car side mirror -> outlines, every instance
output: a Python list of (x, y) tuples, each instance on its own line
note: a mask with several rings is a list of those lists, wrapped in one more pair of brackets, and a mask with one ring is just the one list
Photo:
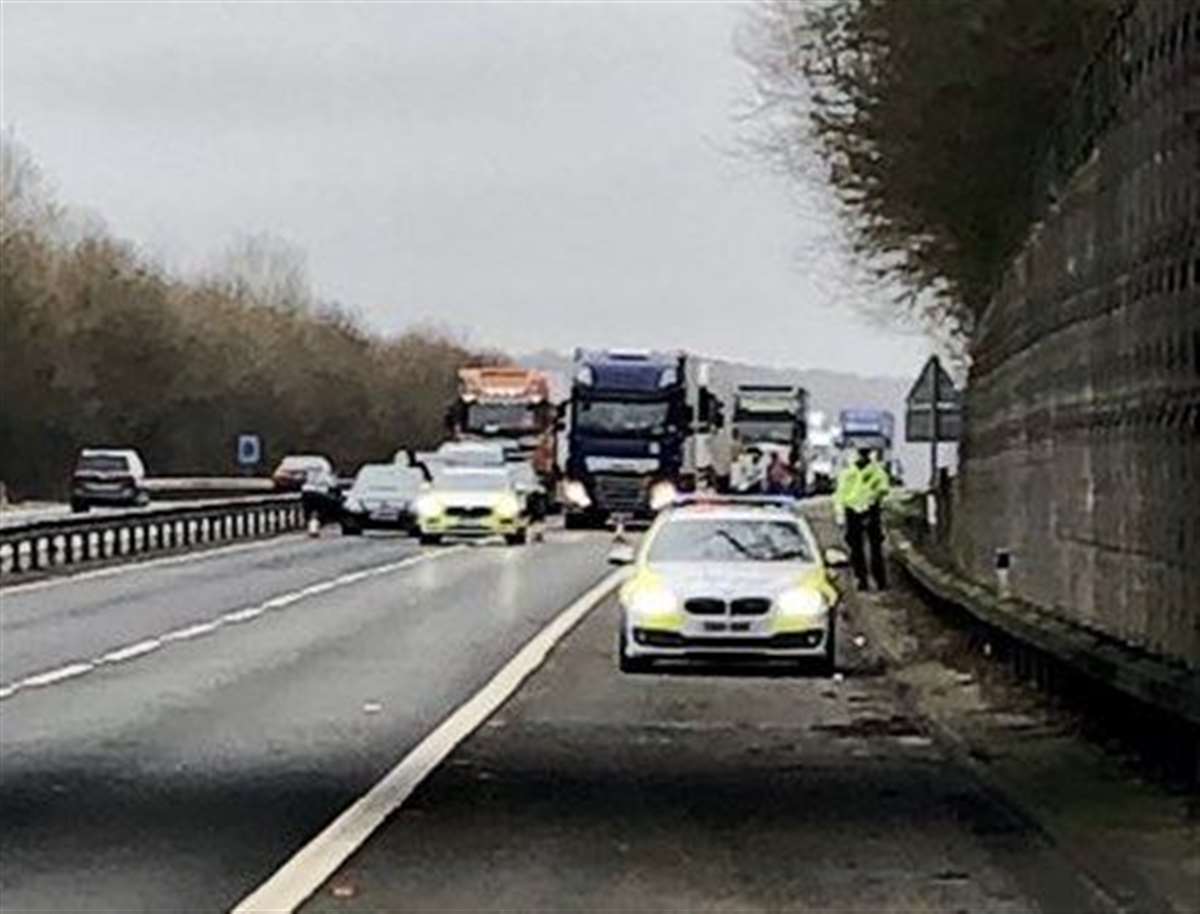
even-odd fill
[(635, 551), (633, 546), (628, 543), (615, 543), (609, 552), (607, 560), (610, 565), (620, 566), (629, 565), (633, 563), (635, 559)]
[(842, 549), (835, 547), (831, 547), (824, 550), (823, 557), (826, 566), (834, 569), (847, 567), (850, 563), (849, 555)]

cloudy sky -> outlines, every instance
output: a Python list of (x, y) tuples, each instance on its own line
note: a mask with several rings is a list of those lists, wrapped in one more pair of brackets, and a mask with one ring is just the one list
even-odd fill
[(431, 320), (469, 333), (472, 340), (517, 351), (590, 345), (675, 346), (774, 365), (906, 375), (916, 372), (930, 345), (920, 337), (874, 327), (856, 317), (826, 200), (816, 191), (800, 193), (737, 154), (735, 110), (747, 91), (747, 73), (734, 52), (734, 36), (746, 8), (719, 4), (250, 4), (2, 3), (2, 120), (33, 151), (64, 201), (101, 215), (111, 228), (177, 270), (198, 269), (241, 234), (269, 232), (304, 248), (318, 293), (354, 306), (380, 331)]

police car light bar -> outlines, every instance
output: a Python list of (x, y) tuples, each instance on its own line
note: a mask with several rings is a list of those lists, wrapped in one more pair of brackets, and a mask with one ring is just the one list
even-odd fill
[(797, 507), (799, 502), (795, 497), (783, 495), (773, 496), (749, 496), (720, 494), (688, 493), (676, 496), (671, 503), (671, 507), (698, 506), (769, 507), (790, 509)]

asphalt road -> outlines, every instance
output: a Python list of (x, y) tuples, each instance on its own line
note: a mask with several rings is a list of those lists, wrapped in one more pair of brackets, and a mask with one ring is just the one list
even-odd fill
[(21, 686), (0, 702), (0, 910), (226, 910), (258, 884), (468, 697), (543, 624), (606, 572), (604, 535), (557, 532), (523, 549), (492, 546), (445, 548), (423, 555), (402, 538), (291, 537), (190, 557), (0, 591), (0, 683)]
[[(612, 655), (617, 611), (611, 599), (582, 623), (517, 695), (470, 738), (303, 908), (307, 912), (537, 910), (1011, 912), (1085, 912), (1099, 909), (1091, 890), (1033, 828), (950, 760), (903, 709), (870, 654), (845, 643), (842, 681), (775, 674), (768, 670), (695, 670), (632, 676), (617, 673)], [(842, 629), (852, 639), (857, 627), (850, 617)]]

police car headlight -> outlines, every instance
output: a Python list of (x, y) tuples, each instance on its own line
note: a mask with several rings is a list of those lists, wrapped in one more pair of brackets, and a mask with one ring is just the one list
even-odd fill
[(576, 507), (585, 508), (591, 506), (591, 500), (583, 483), (576, 480), (568, 480), (565, 484), (563, 490), (564, 499)]
[(649, 492), (649, 505), (652, 510), (658, 511), (669, 505), (676, 497), (677, 491), (674, 485), (666, 481), (662, 481), (653, 485)]
[(776, 598), (776, 607), (781, 614), (789, 616), (797, 616), (820, 617), (826, 615), (829, 609), (823, 597), (811, 587), (799, 587), (785, 591)]
[(674, 613), (678, 610), (678, 599), (670, 589), (660, 584), (642, 584), (629, 588), (622, 596), (622, 602), (626, 610), (633, 616), (656, 616)]
[(516, 497), (512, 495), (503, 495), (498, 499), (493, 508), (495, 514), (502, 518), (513, 518), (520, 512), (520, 505)]
[(426, 518), (431, 518), (443, 515), (445, 511), (445, 506), (439, 497), (432, 495), (424, 495), (418, 499), (415, 506), (417, 514), (421, 517)]

